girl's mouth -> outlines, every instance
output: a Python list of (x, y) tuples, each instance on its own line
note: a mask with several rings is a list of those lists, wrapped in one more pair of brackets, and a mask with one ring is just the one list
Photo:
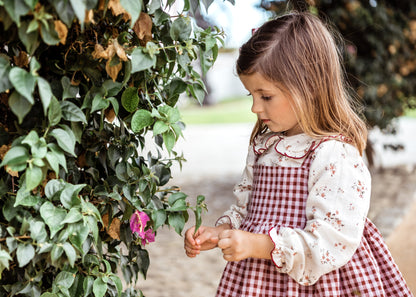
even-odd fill
[(262, 119), (260, 120), (264, 123), (267, 123), (271, 121), (268, 119)]

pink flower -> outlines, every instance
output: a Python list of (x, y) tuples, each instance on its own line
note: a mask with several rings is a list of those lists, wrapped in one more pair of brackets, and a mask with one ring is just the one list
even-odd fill
[(132, 231), (137, 233), (139, 238), (141, 238), (143, 246), (147, 243), (154, 242), (155, 240), (155, 235), (152, 229), (145, 230), (146, 225), (149, 220), (150, 220), (148, 216), (145, 212), (140, 212), (136, 210), (130, 219), (130, 227)]

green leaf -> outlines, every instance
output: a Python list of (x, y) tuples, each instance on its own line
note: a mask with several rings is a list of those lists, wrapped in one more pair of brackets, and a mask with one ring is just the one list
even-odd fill
[(9, 98), (9, 106), (13, 113), (17, 116), (19, 124), (21, 124), (26, 115), (28, 114), (31, 109), (33, 104), (29, 102), (26, 98), (16, 91), (13, 91), (13, 92)]
[(47, 292), (43, 293), (40, 297), (60, 297), (58, 295), (53, 293)]
[(61, 224), (70, 223), (74, 223), (80, 221), (83, 217), (79, 209), (77, 208), (72, 208), (68, 213), (65, 218), (61, 223)]
[(166, 212), (164, 209), (160, 209), (152, 212), (152, 220), (154, 223), (154, 230), (156, 230), (160, 227), (164, 225), (167, 217)]
[(143, 5), (142, 0), (120, 0), (120, 3), (123, 7), (131, 16), (131, 26), (132, 28), (139, 17), (142, 10)]
[(163, 140), (166, 147), (169, 153), (170, 152), (171, 152), (176, 142), (176, 139), (175, 134), (173, 131), (169, 130), (165, 132), (164, 132), (162, 136), (163, 136)]
[(108, 108), (110, 103), (108, 99), (104, 98), (99, 94), (96, 94), (92, 102), (92, 104), (91, 113), (95, 112), (95, 111), (104, 109)]
[(168, 217), (168, 222), (170, 226), (174, 227), (175, 230), (180, 236), (181, 234), (185, 224), (185, 220), (184, 216), (180, 213), (172, 212), (174, 213), (170, 213)]
[(64, 227), (65, 226), (60, 224), (65, 218), (67, 213), (64, 209), (58, 208), (54, 206), (51, 202), (47, 201), (41, 206), (40, 211), (41, 216), (45, 222), (48, 226), (51, 232), (50, 237), (53, 238), (56, 233)]
[(54, 285), (58, 287), (60, 289), (62, 288), (69, 289), (72, 285), (75, 279), (75, 274), (71, 272), (65, 271), (61, 271), (56, 277), (54, 280)]
[(89, 275), (85, 277), (83, 283), (84, 296), (88, 296), (92, 293), (92, 289), (94, 281), (93, 277)]
[(75, 86), (71, 85), (71, 81), (68, 77), (64, 76), (61, 80), (61, 84), (63, 89), (62, 100), (64, 100), (70, 98), (75, 98), (79, 92), (79, 88)]
[(14, 207), (16, 207), (20, 205), (25, 206), (31, 207), (37, 205), (41, 200), (42, 199), (38, 196), (31, 195), (31, 192), (26, 190), (26, 186), (24, 185), (22, 185), (20, 189), (19, 189), (17, 193), (15, 202)]
[(118, 276), (114, 275), (111, 275), (110, 278), (114, 283), (116, 286), (118, 294), (118, 296), (121, 296), (122, 291), (123, 287), (121, 280)]
[(48, 182), (45, 187), (45, 194), (48, 199), (52, 200), (54, 196), (61, 193), (65, 186), (65, 182), (63, 180), (53, 179), (49, 181)]
[(178, 193), (174, 193), (169, 196), (168, 201), (169, 205), (171, 206), (178, 200), (184, 200), (186, 199), (188, 195), (184, 193), (180, 192), (176, 192)]
[(188, 207), (187, 208), (187, 204), (185, 200), (179, 199), (181, 200), (176, 200), (174, 204), (167, 210), (172, 211), (186, 211)]
[(53, 96), (50, 103), (48, 113), (49, 126), (54, 126), (58, 124), (60, 121), (62, 117), (62, 113), (61, 106), (58, 100)]
[(60, 196), (60, 200), (62, 204), (65, 208), (70, 209), (75, 206), (80, 204), (81, 203), (79, 198), (78, 197), (79, 192), (87, 185), (85, 184), (79, 184), (75, 185), (67, 183), (62, 191)]
[(0, 79), (0, 93), (1, 93), (11, 88), (13, 86), (12, 85), (8, 77), (9, 77), (9, 73), (11, 68), (9, 61), (5, 58), (7, 56), (4, 56), (0, 55), (0, 77), (3, 79)]
[(20, 17), (23, 15), (27, 14), (27, 13), (30, 9), (24, 0), (3, 0), (4, 6), (9, 15), (18, 26), (19, 28), (20, 22)]
[(57, 128), (50, 132), (50, 135), (55, 138), (60, 148), (66, 152), (76, 157), (76, 155), (74, 151), (75, 145), (75, 137), (72, 133), (72, 135), (65, 130), (64, 130), (60, 128)]
[(33, 165), (27, 167), (25, 175), (26, 187), (27, 191), (30, 191), (37, 187), (43, 180), (45, 178), (42, 169), (37, 166)]
[(20, 243), (17, 248), (16, 253), (17, 260), (19, 264), (19, 267), (23, 267), (26, 265), (34, 258), (35, 254), (35, 250), (33, 246), (29, 243), (29, 244)]
[(64, 153), (63, 150), (60, 149), (57, 144), (53, 143), (48, 143), (48, 147), (50, 151), (49, 153), (54, 155), (54, 157), (58, 160), (58, 164), (62, 166), (64, 169), (66, 173), (67, 171), (66, 158)]
[(172, 24), (170, 31), (170, 35), (173, 40), (184, 41), (189, 39), (192, 32), (192, 26), (191, 21), (189, 17), (178, 17)]
[(25, 46), (27, 51), (29, 55), (33, 55), (33, 54), (38, 47), (40, 43), (39, 36), (39, 34), (37, 30), (30, 33), (27, 33), (28, 28), (30, 23), (29, 21), (23, 21), (20, 26), (18, 30), (19, 39), (20, 39)]
[(124, 91), (122, 95), (121, 100), (122, 105), (126, 111), (130, 112), (134, 112), (137, 108), (139, 101), (138, 91), (137, 88), (133, 87), (129, 87)]
[(93, 286), (93, 292), (95, 297), (103, 297), (107, 291), (107, 283), (103, 281), (104, 280), (100, 277), (99, 277), (94, 281)]
[(80, 108), (73, 103), (67, 100), (65, 101), (60, 102), (60, 105), (62, 113), (63, 118), (68, 121), (87, 123), (85, 115)]
[(44, 22), (41, 22), (41, 31), (40, 29), (41, 36), (44, 42), (49, 45), (57, 45), (60, 41), (58, 34), (55, 30), (55, 26), (54, 25), (53, 20), (48, 20), (50, 21), (47, 21), (48, 26), (46, 26)]
[(68, 231), (70, 235), (69, 234), (69, 239), (72, 244), (81, 252), (83, 252), (82, 247), (82, 246), (87, 238), (89, 233), (89, 229), (87, 225), (86, 227), (83, 222), (77, 222), (79, 223), (70, 224), (67, 228)]
[(160, 120), (155, 122), (153, 129), (153, 134), (156, 135), (161, 134), (165, 132), (169, 129), (169, 126), (164, 122)]
[(131, 72), (133, 73), (145, 70), (155, 66), (156, 64), (156, 54), (152, 57), (149, 55), (143, 52), (143, 48), (137, 48), (134, 49), (131, 55), (131, 60), (132, 68)]
[(46, 241), (48, 238), (47, 232), (46, 232), (44, 223), (40, 221), (32, 221), (30, 225), (30, 234), (32, 239), (38, 243), (42, 243)]
[(84, 23), (85, 18), (85, 14), (87, 9), (87, 0), (69, 0), (71, 4), (73, 10), (78, 19), (81, 24), (82, 28)]
[(74, 248), (70, 243), (66, 242), (63, 245), (63, 250), (64, 250), (69, 262), (71, 267), (74, 267), (75, 262), (76, 258), (76, 252)]
[(154, 120), (151, 113), (147, 110), (141, 109), (135, 112), (132, 118), (131, 123), (131, 128), (135, 133), (139, 132), (144, 128), (149, 126), (153, 124)]
[(5, 250), (1, 250), (0, 248), (0, 275), (5, 268), (9, 269), (9, 261), (13, 261), (13, 260), (9, 254)]
[(9, 75), (9, 79), (12, 84), (17, 91), (29, 101), (29, 103), (34, 104), (34, 101), (32, 93), (33, 93), (35, 87), (36, 79), (32, 74), (19, 67), (14, 67), (10, 70)]
[(6, 154), (3, 159), (3, 160), (0, 165), (0, 167), (7, 165), (17, 165), (24, 164), (28, 161), (30, 157), (28, 149), (24, 146), (19, 145), (11, 147), (11, 148)]
[(189, 90), (194, 98), (195, 98), (201, 105), (205, 97), (206, 93), (203, 87), (198, 83), (195, 83), (191, 85), (188, 85)]

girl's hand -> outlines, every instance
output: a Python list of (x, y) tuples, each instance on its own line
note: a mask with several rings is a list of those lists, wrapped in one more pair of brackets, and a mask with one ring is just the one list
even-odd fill
[(186, 231), (185, 236), (185, 252), (188, 257), (194, 257), (200, 253), (200, 251), (208, 250), (212, 249), (216, 247), (219, 239), (218, 236), (223, 230), (231, 228), (228, 224), (224, 224), (216, 227), (211, 227), (201, 226), (195, 234), (195, 227), (192, 227)]
[(269, 236), (264, 234), (256, 234), (240, 230), (225, 230), (219, 234), (219, 238), (218, 247), (222, 249), (223, 254), (223, 258), (227, 261), (238, 261), (246, 259), (251, 257), (254, 258), (271, 259), (271, 252), (274, 248), (274, 244)]

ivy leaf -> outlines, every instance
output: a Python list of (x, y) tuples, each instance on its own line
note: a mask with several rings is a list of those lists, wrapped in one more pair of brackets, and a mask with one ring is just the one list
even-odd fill
[(52, 96), (52, 91), (51, 87), (46, 79), (41, 78), (43, 77), (38, 77), (38, 87), (39, 91), (40, 99), (42, 102), (43, 108), (43, 112), (46, 116), (46, 113), (51, 102)]
[(72, 135), (63, 129), (59, 128), (57, 128), (50, 132), (50, 135), (54, 137), (56, 140), (60, 148), (66, 152), (76, 157), (76, 155), (74, 151), (75, 145), (75, 137), (72, 133)]
[(7, 59), (0, 55), (0, 77), (3, 79), (0, 79), (0, 93), (1, 93), (11, 88), (12, 86), (8, 77), (9, 77), (9, 73), (11, 68), (9, 61)]
[(85, 14), (87, 9), (87, 0), (69, 0), (71, 4), (73, 10), (78, 19), (81, 24), (81, 27), (83, 27), (84, 22), (85, 18)]
[(58, 287), (59, 289), (66, 288), (64, 289), (69, 289), (72, 285), (74, 282), (75, 278), (75, 274), (71, 272), (65, 271), (61, 271), (56, 277), (54, 280), (54, 286)]
[(139, 101), (138, 91), (137, 88), (133, 87), (129, 87), (124, 91), (122, 95), (121, 100), (122, 105), (126, 111), (130, 112), (134, 112), (137, 108)]
[(164, 143), (169, 153), (170, 152), (171, 152), (175, 144), (176, 140), (175, 134), (173, 131), (169, 130), (162, 134)]
[(31, 207), (37, 205), (41, 200), (42, 199), (38, 196), (31, 195), (31, 192), (26, 190), (26, 186), (24, 185), (22, 185), (18, 191), (17, 193), (15, 202), (14, 207), (16, 207), (20, 205), (25, 206)]
[(156, 230), (160, 227), (164, 225), (167, 217), (166, 212), (164, 209), (160, 209), (152, 212), (152, 220), (154, 224), (154, 230)]
[(3, 4), (5, 8), (9, 15), (17, 25), (19, 28), (20, 24), (20, 16), (25, 15), (30, 9), (24, 0), (3, 0)]
[(9, 269), (9, 261), (13, 261), (13, 260), (9, 254), (5, 250), (1, 250), (0, 248), (0, 275), (5, 268)]
[(54, 197), (56, 195), (62, 191), (65, 187), (65, 183), (63, 180), (53, 179), (46, 184), (45, 189), (45, 194), (48, 199), (52, 200)]
[(69, 78), (65, 76), (61, 78), (61, 84), (63, 89), (62, 100), (64, 100), (70, 98), (75, 98), (77, 95), (79, 91), (79, 88), (75, 86), (71, 85), (71, 82)]
[(58, 208), (54, 206), (51, 202), (47, 201), (42, 205), (40, 209), (40, 213), (42, 218), (48, 226), (50, 230), (50, 237), (53, 238), (56, 233), (64, 227), (65, 226), (60, 223), (65, 219), (67, 213), (64, 209)]
[(21, 124), (26, 115), (28, 114), (31, 109), (33, 104), (29, 102), (26, 98), (16, 91), (14, 91), (9, 98), (9, 103), (8, 101), (9, 106), (13, 113), (17, 116), (19, 124)]
[(95, 111), (104, 109), (108, 108), (110, 103), (109, 100), (108, 100), (100, 95), (101, 94), (96, 94), (92, 102), (92, 104), (91, 113), (95, 112)]
[(111, 275), (110, 278), (114, 283), (116, 285), (118, 296), (121, 296), (122, 291), (123, 287), (121, 280), (117, 275)]
[(153, 124), (154, 120), (151, 113), (147, 110), (140, 109), (135, 112), (132, 118), (131, 122), (131, 126), (132, 130), (136, 133), (141, 131), (144, 128), (149, 126)]
[(87, 238), (89, 233), (89, 229), (83, 222), (79, 222), (74, 224), (70, 224), (67, 229), (69, 234), (69, 239), (72, 244), (81, 252), (83, 252), (82, 246)]
[(17, 248), (16, 253), (17, 260), (19, 264), (19, 267), (23, 267), (29, 263), (34, 257), (35, 255), (35, 251), (34, 247), (30, 244), (28, 244), (20, 243)]
[(170, 31), (170, 35), (173, 40), (182, 41), (188, 40), (190, 37), (192, 31), (192, 27), (190, 18), (186, 17), (178, 17), (172, 24)]
[[(54, 165), (54, 167), (51, 167), (56, 169), (55, 166), (57, 166), (61, 165), (65, 171), (66, 172), (67, 172), (67, 168), (65, 155), (63, 151), (63, 150), (60, 149), (57, 144), (53, 143), (48, 143), (48, 145), (47, 145), (50, 151), (49, 150), (46, 156), (46, 158), (49, 163), (49, 160), (54, 161), (52, 160), (57, 160), (58, 164)], [(57, 170), (57, 176), (59, 172)], [(51, 156), (53, 156), (52, 159), (51, 158), (50, 160)], [(59, 166), (58, 169), (59, 171)]]
[(43, 222), (39, 221), (32, 221), (30, 225), (30, 232), (31, 238), (37, 242), (38, 243), (43, 243), (47, 240), (48, 236), (45, 228), (45, 224)]
[(80, 204), (80, 200), (78, 197), (79, 192), (87, 185), (85, 184), (81, 184), (75, 185), (67, 183), (62, 191), (60, 196), (60, 200), (62, 204), (65, 208), (70, 209), (75, 206)]
[(202, 105), (202, 103), (205, 97), (205, 91), (203, 87), (198, 83), (193, 83), (195, 84), (188, 85), (188, 88), (194, 98)]
[(95, 297), (103, 297), (107, 291), (107, 283), (103, 281), (104, 280), (100, 277), (99, 277), (94, 281), (93, 286), (93, 292)]
[(131, 60), (132, 68), (131, 73), (133, 73), (145, 70), (155, 66), (156, 64), (156, 55), (151, 56), (143, 52), (143, 48), (135, 48), (131, 54)]
[(185, 224), (185, 219), (181, 213), (180, 213), (172, 212), (174, 213), (170, 213), (168, 217), (168, 222), (170, 226), (174, 227), (175, 230), (180, 236), (181, 234)]
[(41, 31), (40, 29), (41, 36), (44, 42), (49, 45), (57, 45), (60, 41), (60, 39), (57, 32), (55, 31), (55, 27), (53, 21), (54, 20), (48, 20), (46, 24), (48, 24), (47, 27), (44, 22), (41, 22)]
[(77, 208), (72, 208), (68, 213), (65, 218), (61, 223), (62, 224), (71, 223), (75, 223), (81, 220), (83, 217), (79, 209)]
[(20, 25), (18, 31), (19, 38), (25, 46), (28, 53), (28, 54), (33, 55), (35, 51), (38, 47), (40, 43), (38, 30), (28, 33), (27, 31), (29, 27), (30, 22), (28, 21), (23, 21)]
[(68, 261), (71, 267), (74, 267), (75, 262), (76, 258), (76, 252), (74, 248), (69, 242), (65, 242), (62, 247), (65, 252), (66, 255), (68, 259)]
[(34, 104), (34, 101), (32, 93), (33, 93), (35, 87), (36, 79), (32, 74), (19, 67), (14, 67), (10, 70), (9, 75), (9, 79), (12, 84), (16, 90), (17, 91), (28, 100), (30, 104)]
[(153, 134), (156, 135), (161, 134), (165, 132), (169, 129), (169, 126), (163, 121), (159, 120), (158, 122), (157, 120), (153, 127)]
[(18, 145), (17, 146), (13, 146), (6, 154), (3, 159), (3, 160), (0, 165), (0, 167), (7, 165), (11, 166), (12, 165), (17, 165), (24, 164), (28, 161), (30, 157), (28, 149), (24, 146)]
[(65, 120), (74, 122), (78, 122), (87, 123), (85, 115), (80, 108), (73, 103), (67, 100), (65, 101), (60, 102), (61, 112), (62, 110), (62, 116)]
[(60, 104), (58, 100), (53, 96), (50, 103), (49, 107), (48, 114), (49, 125), (52, 126), (57, 125), (60, 121), (62, 117), (62, 112)]

